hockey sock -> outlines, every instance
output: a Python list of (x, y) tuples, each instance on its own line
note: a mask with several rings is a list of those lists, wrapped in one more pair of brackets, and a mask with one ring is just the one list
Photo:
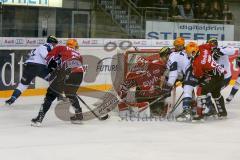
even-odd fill
[(238, 89), (237, 89), (234, 87), (233, 87), (230, 93), (231, 96), (233, 96), (237, 93)]
[(15, 100), (20, 96), (22, 92), (18, 89), (15, 89), (11, 97), (11, 98)]
[(184, 97), (186, 98), (183, 98), (183, 108), (184, 110), (189, 109), (191, 108), (192, 98), (188, 97)]
[(236, 94), (239, 89), (240, 85), (238, 81), (238, 79), (235, 84), (232, 88), (231, 93), (230, 91), (230, 96), (232, 96), (232, 97)]
[(40, 111), (41, 111), (45, 114), (46, 114), (50, 107), (52, 103), (56, 98), (58, 95), (50, 89), (48, 89), (46, 96), (44, 100), (44, 104), (43, 102), (42, 107)]
[(72, 105), (75, 109), (76, 114), (77, 113), (82, 112), (82, 108), (81, 108), (78, 100), (76, 96), (66, 96), (69, 98)]

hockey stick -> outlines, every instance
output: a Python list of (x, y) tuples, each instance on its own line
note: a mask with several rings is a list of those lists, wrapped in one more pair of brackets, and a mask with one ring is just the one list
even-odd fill
[(109, 117), (108, 114), (102, 117), (98, 116), (91, 108), (88, 104), (87, 106), (87, 104), (80, 96), (76, 95), (77, 97), (87, 108), (95, 117), (102, 121), (103, 120), (105, 120)]
[(177, 108), (182, 101), (181, 97), (183, 96), (184, 92), (182, 92), (182, 93), (175, 104), (172, 108), (172, 110), (167, 114), (170, 115), (177, 109)]
[(169, 93), (166, 93), (162, 95), (153, 101), (149, 103), (149, 107), (150, 106), (156, 103), (157, 102), (162, 100), (168, 97)]

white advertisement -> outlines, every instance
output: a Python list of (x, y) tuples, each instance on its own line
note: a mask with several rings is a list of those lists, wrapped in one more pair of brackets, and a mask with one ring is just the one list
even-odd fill
[(225, 41), (225, 40), (230, 41), (234, 40), (234, 25), (220, 24), (213, 24), (193, 23), (187, 23), (169, 22), (151, 21), (147, 21), (146, 24), (146, 39), (158, 39), (167, 40), (174, 39), (179, 36), (186, 38), (184, 39), (199, 40), (205, 40), (211, 38), (216, 38), (220, 40)]
[(30, 6), (38, 6), (53, 7), (62, 7), (62, 0), (0, 0), (0, 2), (4, 5), (15, 5)]

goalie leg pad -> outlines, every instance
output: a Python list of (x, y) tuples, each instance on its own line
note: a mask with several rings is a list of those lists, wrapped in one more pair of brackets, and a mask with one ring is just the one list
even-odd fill
[(217, 108), (219, 116), (220, 117), (227, 117), (227, 112), (225, 106), (224, 100), (223, 96), (218, 97), (220, 98), (214, 98)]

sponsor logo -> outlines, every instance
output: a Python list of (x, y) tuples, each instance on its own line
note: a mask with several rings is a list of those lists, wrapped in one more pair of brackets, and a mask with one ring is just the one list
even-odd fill
[[(106, 72), (117, 71), (118, 69), (118, 65), (116, 64), (111, 64), (112, 60), (116, 59), (111, 57), (107, 57), (102, 59), (97, 63), (97, 69), (95, 70), (102, 72)], [(105, 64), (103, 63), (108, 61), (109, 62), (111, 63)]]
[(37, 43), (38, 45), (46, 43), (46, 40), (44, 39), (37, 39)]
[(191, 33), (183, 32), (179, 33), (173, 32), (157, 32), (151, 31), (153, 32), (148, 32), (146, 36), (147, 36), (147, 39), (165, 39), (163, 40), (171, 39), (175, 39), (180, 36), (181, 37), (185, 38), (187, 40), (204, 40), (212, 38), (216, 38), (220, 40), (225, 40), (225, 34), (219, 34), (203, 33)]
[(14, 44), (14, 39), (5, 39), (4, 42), (4, 44), (9, 45)]
[(22, 39), (15, 39), (15, 43), (16, 45), (23, 44), (24, 44), (24, 40)]
[(206, 64), (206, 63), (208, 56), (208, 52), (209, 51), (205, 50), (203, 52), (203, 59), (201, 60), (201, 64)]
[(32, 40), (28, 39), (27, 41), (26, 39), (26, 44), (29, 45), (33, 45), (37, 44), (37, 40)]
[(0, 57), (2, 59), (3, 57), (4, 61), (0, 61), (0, 75), (1, 79), (0, 84), (0, 88), (1, 90), (5, 90), (14, 89), (18, 83), (21, 79), (23, 72), (24, 61), (23, 58), (26, 54), (27, 53), (26, 50), (16, 51), (9, 53), (9, 51), (5, 50), (1, 50), (2, 53)]

